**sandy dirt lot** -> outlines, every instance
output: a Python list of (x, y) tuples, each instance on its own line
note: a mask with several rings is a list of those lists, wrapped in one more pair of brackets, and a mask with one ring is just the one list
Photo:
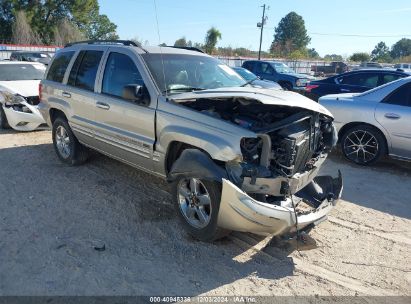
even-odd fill
[[(84, 166), (70, 167), (60, 163), (54, 152), (49, 131), (23, 133), (1, 131), (0, 139), (0, 295), (262, 295), (411, 295), (411, 164), (392, 161), (385, 162), (372, 168), (365, 168), (347, 164), (337, 152), (327, 160), (322, 172), (336, 174), (337, 169), (341, 169), (345, 182), (343, 198), (328, 220), (312, 230), (306, 244), (296, 249), (295, 242), (259, 237), (250, 234), (234, 233), (224, 240), (209, 244), (196, 241), (185, 234), (174, 211), (168, 185), (163, 181), (101, 155), (97, 154)], [(104, 246), (104, 251), (94, 250)]]

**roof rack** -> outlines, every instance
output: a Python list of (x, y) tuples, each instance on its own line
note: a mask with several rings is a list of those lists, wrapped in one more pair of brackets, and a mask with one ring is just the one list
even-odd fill
[(119, 44), (127, 46), (133, 46), (138, 47), (147, 53), (147, 51), (139, 45), (133, 41), (129, 40), (88, 40), (84, 41), (80, 41), (69, 43), (64, 46), (65, 48), (68, 47), (79, 44)]
[(183, 46), (165, 46), (168, 47), (182, 49), (193, 51), (200, 52), (200, 53), (204, 53), (204, 51), (200, 49), (195, 47)]

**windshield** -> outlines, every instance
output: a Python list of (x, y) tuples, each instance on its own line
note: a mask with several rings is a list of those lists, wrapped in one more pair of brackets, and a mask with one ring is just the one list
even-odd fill
[(278, 73), (296, 73), (293, 70), (286, 65), (282, 63), (272, 63), (275, 69)]
[(151, 54), (147, 53), (142, 55), (156, 82), (161, 91), (173, 93), (172, 91), (211, 89), (223, 87), (237, 87), (242, 85), (246, 82), (240, 76), (229, 67), (223, 64), (217, 59), (210, 57), (194, 55), (176, 54)]
[(0, 81), (6, 81), (29, 80), (38, 80), (42, 79), (45, 72), (45, 67), (40, 65), (22, 64), (0, 64)]
[(246, 69), (240, 68), (233, 68), (239, 75), (247, 81), (249, 81), (257, 79), (257, 76), (255, 75), (251, 72)]

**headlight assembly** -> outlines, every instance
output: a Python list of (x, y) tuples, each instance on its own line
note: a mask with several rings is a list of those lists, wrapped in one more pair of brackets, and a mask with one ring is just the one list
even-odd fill
[(6, 92), (1, 93), (3, 94), (5, 101), (5, 106), (10, 106), (18, 104), (20, 104), (25, 101), (25, 98), (20, 95), (16, 94), (13, 94)]

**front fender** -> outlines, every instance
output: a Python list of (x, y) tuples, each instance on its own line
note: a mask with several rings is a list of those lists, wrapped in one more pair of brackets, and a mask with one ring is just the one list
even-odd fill
[(209, 180), (212, 180), (220, 182), (224, 179), (227, 179), (227, 174), (225, 170), (217, 165), (208, 155), (201, 151), (196, 149), (187, 149), (182, 152), (180, 156), (174, 163), (167, 177), (167, 181), (172, 182), (181, 176), (186, 177), (190, 177)]
[(162, 129), (159, 137), (159, 141), (163, 147), (168, 147), (171, 142), (176, 141), (189, 144), (207, 152), (211, 157), (213, 159), (223, 161), (230, 161), (241, 156), (241, 151), (239, 141), (237, 147), (234, 148), (232, 144), (221, 137), (213, 135), (209, 133), (194, 129), (180, 126), (167, 126), (166, 128)]

